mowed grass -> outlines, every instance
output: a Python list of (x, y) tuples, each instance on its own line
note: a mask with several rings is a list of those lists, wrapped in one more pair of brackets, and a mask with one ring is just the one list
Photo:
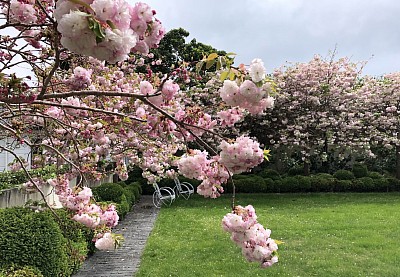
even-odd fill
[(197, 195), (187, 201), (180, 199), (168, 208), (162, 208), (144, 252), (139, 271), (136, 276), (261, 276), (350, 276), (400, 276), (400, 193), (383, 194), (373, 193), (365, 194), (347, 193), (345, 194), (238, 194), (236, 204), (243, 205), (251, 204), (255, 207), (259, 222), (272, 231), (272, 238), (284, 241), (279, 250), (279, 263), (270, 268), (261, 269), (257, 263), (249, 263), (242, 257), (240, 249), (230, 241), (229, 234), (222, 230), (221, 221), (224, 215), (230, 211), (230, 195), (225, 195), (218, 199), (204, 199)]

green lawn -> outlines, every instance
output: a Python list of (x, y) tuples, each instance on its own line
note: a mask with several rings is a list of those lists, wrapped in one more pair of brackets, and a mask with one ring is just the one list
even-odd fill
[(239, 248), (230, 241), (229, 234), (224, 232), (221, 227), (221, 221), (224, 215), (230, 211), (230, 195), (225, 195), (217, 200), (207, 199), (196, 196), (187, 201), (178, 199), (170, 208), (162, 208), (153, 231), (147, 243), (139, 271), (136, 276), (242, 276), (350, 276), (400, 276), (400, 193), (383, 194), (373, 193), (366, 194), (346, 193), (346, 194), (241, 194), (237, 196), (237, 204), (243, 205), (252, 204), (256, 210), (259, 222), (272, 230), (272, 238), (284, 241), (279, 250), (279, 263), (270, 268), (261, 269), (258, 264), (246, 262), (242, 256)]

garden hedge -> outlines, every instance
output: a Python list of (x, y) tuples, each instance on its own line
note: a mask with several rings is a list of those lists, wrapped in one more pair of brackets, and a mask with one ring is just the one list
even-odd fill
[(0, 237), (0, 268), (7, 268), (12, 265), (21, 266), (32, 266), (38, 269), (45, 277), (60, 276), (70, 276), (72, 272), (70, 266), (66, 248), (67, 242), (54, 218), (48, 212), (40, 212), (38, 213), (26, 208), (16, 207), (18, 208), (8, 208), (0, 210), (0, 224), (1, 228)]
[[(308, 176), (299, 175), (282, 177), (277, 178), (276, 174), (271, 175), (276, 179), (260, 176), (266, 176), (262, 171), (259, 176), (254, 174), (240, 175), (232, 176), (236, 187), (236, 192), (241, 193), (293, 193), (316, 192), (379, 192), (400, 191), (400, 181), (392, 177), (387, 177), (375, 172), (369, 172), (367, 177), (355, 178), (353, 172), (346, 170), (341, 170), (336, 174), (332, 175), (325, 173), (321, 173)], [(224, 186), (225, 192), (232, 193), (232, 185), (229, 180)]]

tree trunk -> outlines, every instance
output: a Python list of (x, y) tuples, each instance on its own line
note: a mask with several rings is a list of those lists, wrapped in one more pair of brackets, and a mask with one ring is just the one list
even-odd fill
[(303, 165), (303, 173), (305, 176), (309, 176), (310, 174), (310, 166), (309, 162), (305, 161)]

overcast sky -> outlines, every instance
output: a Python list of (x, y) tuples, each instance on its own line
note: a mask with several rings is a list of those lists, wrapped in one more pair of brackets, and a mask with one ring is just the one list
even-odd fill
[(262, 58), (269, 72), (287, 62), (305, 62), (310, 60), (314, 54), (319, 54), (326, 58), (331, 50), (337, 49), (337, 57), (349, 56), (355, 62), (369, 60), (363, 72), (370, 75), (380, 75), (391, 72), (400, 71), (400, 0), (394, 0), (148, 0), (144, 1), (157, 11), (156, 17), (162, 21), (167, 31), (171, 29), (181, 27), (190, 32), (190, 39), (195, 38), (200, 42), (210, 45), (220, 50), (237, 53), (236, 64), (241, 63), (249, 64), (253, 58)]

